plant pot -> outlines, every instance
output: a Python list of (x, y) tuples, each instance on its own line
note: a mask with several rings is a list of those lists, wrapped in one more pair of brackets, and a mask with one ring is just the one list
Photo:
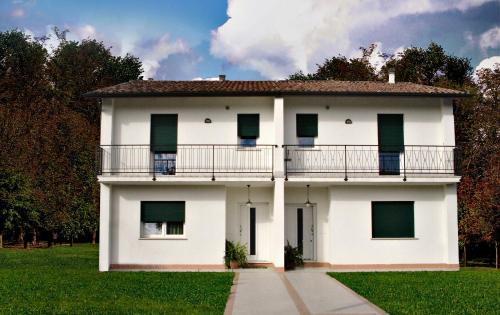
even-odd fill
[(238, 269), (239, 267), (239, 265), (237, 261), (233, 260), (231, 260), (230, 263), (230, 269)]

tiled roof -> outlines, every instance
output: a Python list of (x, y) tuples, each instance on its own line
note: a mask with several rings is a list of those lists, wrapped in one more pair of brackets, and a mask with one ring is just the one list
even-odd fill
[(465, 92), (454, 90), (405, 82), (391, 84), (383, 82), (363, 81), (335, 81), (331, 80), (317, 81), (236, 81), (229, 80), (221, 81), (170, 81), (136, 80), (96, 90), (85, 94), (88, 97), (118, 97), (141, 96), (227, 96), (250, 95), (365, 95), (390, 95), (413, 96), (433, 96), (462, 97), (467, 95)]

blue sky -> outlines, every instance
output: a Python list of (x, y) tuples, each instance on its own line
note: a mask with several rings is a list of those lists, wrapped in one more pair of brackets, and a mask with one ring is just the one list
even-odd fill
[[(157, 79), (178, 79), (209, 78), (224, 73), (231, 79), (280, 79), (298, 70), (314, 71), (316, 64), (331, 56), (341, 54), (351, 57), (359, 53), (359, 47), (377, 43), (378, 47), (371, 59), (372, 63), (379, 66), (384, 62), (376, 53), (382, 52), (393, 54), (408, 46), (425, 46), (431, 41), (436, 41), (450, 53), (470, 58), (473, 64), (489, 67), (500, 60), (500, 0), (391, 0), (354, 0), (344, 1), (320, 0), (229, 0), (212, 0), (121, 1), (115, 0), (102, 1), (27, 0), (0, 0), (0, 30), (20, 29), (32, 36), (50, 35), (52, 26), (70, 30), (69, 39), (95, 38), (112, 47), (113, 53), (122, 55), (130, 53), (140, 57), (144, 64), (145, 76)], [(46, 45), (49, 50), (57, 44), (53, 35)]]

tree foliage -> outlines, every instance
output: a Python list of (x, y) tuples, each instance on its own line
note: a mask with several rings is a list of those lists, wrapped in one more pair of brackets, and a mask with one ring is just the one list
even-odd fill
[(79, 42), (65, 40), (67, 31), (55, 29), (59, 45), (50, 56), (41, 43), (47, 38), (35, 40), (16, 30), (0, 33), (0, 130), (0, 141), (2, 145), (0, 152), (0, 171), (2, 183), (7, 182), (11, 185), (0, 185), (0, 196), (8, 196), (8, 204), (18, 200), (16, 196), (29, 196), (29, 208), (22, 208), (2, 205), (0, 219), (2, 230), (17, 233), (40, 230), (61, 235), (68, 239), (96, 233), (98, 224), (98, 191), (95, 168), (95, 151), (99, 141), (100, 105), (97, 100), (84, 98), (83, 94), (91, 90), (139, 78), (142, 71), (140, 60), (130, 55), (122, 57), (112, 55), (109, 48), (95, 40), (86, 40)]
[(362, 57), (348, 59), (344, 56), (339, 55), (325, 60), (323, 64), (317, 66), (316, 72), (309, 74), (305, 74), (301, 71), (295, 73), (289, 76), (289, 80), (331, 80), (354, 81), (368, 81), (376, 79), (375, 68), (369, 63), (369, 58), (376, 46), (372, 45), (368, 48), (361, 48), (362, 53)]

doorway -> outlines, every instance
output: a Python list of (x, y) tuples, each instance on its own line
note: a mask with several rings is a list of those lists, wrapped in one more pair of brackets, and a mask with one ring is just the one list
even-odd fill
[(315, 217), (315, 206), (307, 207), (303, 205), (287, 205), (285, 213), (285, 241), (294, 247), (298, 247), (302, 249), (303, 259), (311, 261), (315, 260), (315, 229), (314, 219)]
[(249, 261), (268, 261), (269, 255), (269, 213), (267, 204), (254, 204), (250, 207), (243, 205), (240, 206), (240, 243), (245, 245), (247, 248)]

